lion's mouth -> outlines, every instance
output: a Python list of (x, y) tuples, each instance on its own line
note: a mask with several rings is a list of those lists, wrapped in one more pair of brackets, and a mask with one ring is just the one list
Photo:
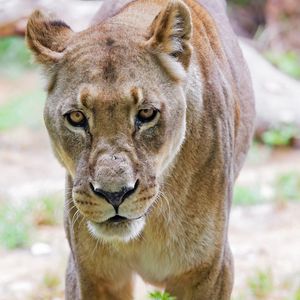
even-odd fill
[(103, 223), (117, 223), (129, 221), (129, 219), (125, 217), (117, 215), (114, 215), (116, 216), (110, 218)]
[(115, 224), (128, 223), (132, 221), (134, 221), (142, 218), (145, 215), (142, 215), (136, 218), (128, 218), (123, 216), (117, 215), (114, 216), (102, 222), (96, 223), (100, 225), (109, 224)]

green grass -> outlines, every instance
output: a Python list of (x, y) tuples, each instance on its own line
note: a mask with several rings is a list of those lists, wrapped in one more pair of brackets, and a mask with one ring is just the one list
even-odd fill
[(27, 126), (33, 128), (37, 127), (41, 127), (42, 122), (43, 108), (45, 98), (45, 94), (42, 90), (38, 90), (22, 95), (20, 95), (6, 102), (4, 105), (0, 106), (0, 132), (9, 129), (20, 126)]
[(36, 225), (37, 226), (45, 226), (43, 225), (49, 226), (61, 224), (63, 217), (63, 201), (62, 197), (45, 195), (47, 196), (43, 196), (40, 198), (36, 199), (30, 204), (32, 208), (32, 223)]
[(246, 6), (250, 4), (251, 2), (251, 0), (233, 0), (230, 2), (236, 5), (242, 6)]
[(16, 207), (11, 204), (2, 204), (0, 207), (0, 245), (8, 249), (18, 248), (28, 246), (30, 238), (30, 233), (32, 229), (29, 218), (28, 217), (29, 211), (28, 207), (24, 206)]
[(269, 295), (273, 290), (274, 289), (273, 278), (272, 274), (270, 270), (257, 270), (255, 274), (248, 280), (248, 285), (251, 292), (257, 299), (263, 299)]
[(246, 296), (243, 294), (236, 296), (230, 299), (233, 300), (246, 300)]
[(280, 275), (277, 279), (273, 276), (271, 268), (264, 269), (256, 269), (252, 270), (252, 275), (246, 280), (247, 286), (241, 289), (236, 289), (234, 295), (230, 300), (257, 300), (262, 299), (269, 300), (273, 299), (282, 300), (300, 300), (300, 294), (299, 281), (297, 275), (299, 274), (294, 274), (295, 277), (290, 277), (283, 279)]
[(253, 142), (247, 155), (246, 163), (252, 165), (260, 165), (265, 162), (269, 159), (271, 155), (272, 149), (271, 147), (267, 147), (256, 141), (253, 141)]
[(272, 183), (270, 183), (273, 193), (272, 198), (263, 196), (261, 186), (257, 184), (247, 186), (241, 185), (236, 185), (234, 189), (233, 198), (233, 205), (245, 206), (250, 205), (255, 205), (270, 202), (278, 204), (285, 204), (291, 201), (300, 201), (300, 173), (295, 171), (289, 172), (284, 172), (277, 175)]
[(43, 281), (43, 286), (44, 286), (49, 289), (55, 289), (60, 286), (61, 282), (61, 280), (60, 276), (58, 276), (57, 272), (52, 271), (48, 271), (44, 274)]
[(289, 172), (285, 173), (279, 174), (274, 183), (276, 201), (282, 202), (291, 201), (299, 201), (300, 199), (300, 173), (296, 172)]
[(25, 70), (34, 67), (31, 61), (31, 55), (25, 44), (24, 38), (18, 37), (6, 37), (4, 38), (0, 38), (0, 74), (12, 77), (18, 76), (20, 74)]
[(153, 292), (149, 294), (149, 298), (153, 300), (176, 300), (176, 298), (169, 295), (168, 293), (164, 292), (154, 291), (156, 292)]
[(295, 293), (293, 299), (294, 300), (300, 300), (300, 287)]
[(64, 286), (63, 269), (62, 271), (58, 265), (57, 267), (52, 269), (53, 270), (46, 270), (46, 272), (39, 277), (41, 277), (41, 281), (32, 292), (30, 296), (25, 299), (36, 300), (47, 300), (60, 299), (64, 299)]
[(9, 249), (22, 248), (30, 245), (32, 234), (36, 227), (44, 225), (56, 225), (61, 223), (63, 211), (63, 198), (57, 196), (49, 195), (25, 201), (20, 204), (16, 204), (9, 202), (0, 205), (0, 246)]
[(297, 136), (299, 136), (299, 129), (295, 126), (291, 124), (283, 124), (275, 128), (273, 128), (266, 131), (262, 134), (262, 140), (266, 145), (271, 146), (287, 146), (291, 144), (293, 138)]
[(236, 205), (240, 205), (244, 206), (249, 205), (255, 205), (263, 202), (260, 189), (258, 187), (248, 186), (244, 186), (236, 185), (234, 189), (233, 200), (233, 204)]
[[(45, 94), (42, 90), (35, 90), (24, 93), (21, 90), (19, 95), (7, 99), (0, 107), (0, 132), (12, 128), (20, 126), (39, 127), (42, 123), (42, 116)], [(24, 75), (28, 69), (33, 68), (31, 61), (31, 56), (28, 49), (27, 49), (23, 38), (17, 37), (9, 37), (5, 38), (0, 38), (0, 76), (4, 78), (17, 77), (20, 81), (20, 75)], [(18, 81), (16, 81), (15, 89), (18, 91)]]
[(265, 57), (273, 64), (282, 71), (287, 74), (297, 79), (300, 79), (300, 55), (295, 52), (291, 51), (280, 53), (270, 51), (265, 53)]

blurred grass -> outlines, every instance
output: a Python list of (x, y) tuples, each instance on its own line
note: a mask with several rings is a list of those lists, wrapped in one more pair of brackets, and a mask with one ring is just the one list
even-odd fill
[(63, 201), (62, 197), (53, 195), (45, 195), (40, 198), (33, 200), (30, 205), (31, 206), (32, 222), (35, 226), (53, 226), (61, 224), (63, 217)]
[(234, 191), (233, 200), (233, 204), (236, 205), (246, 206), (247, 205), (254, 205), (258, 204), (263, 203), (263, 199), (259, 188), (255, 186), (244, 186), (236, 185)]
[(26, 201), (24, 201), (20, 204), (7, 201), (0, 204), (0, 246), (9, 249), (21, 248), (29, 246), (31, 242), (31, 237), (36, 227), (45, 225), (49, 226), (53, 226), (61, 224), (63, 209), (63, 197), (55, 195), (48, 195)]
[(32, 226), (28, 217), (29, 211), (28, 207), (21, 206), (17, 208), (8, 202), (7, 204), (0, 204), (0, 246), (10, 249), (18, 248), (27, 246), (29, 244), (30, 236), (30, 231), (32, 230)]
[(247, 155), (246, 162), (246, 164), (252, 165), (259, 165), (266, 162), (271, 156), (272, 152), (272, 148), (270, 147), (266, 147), (265, 145), (258, 142), (254, 140), (252, 143), (251, 147)]
[(10, 77), (15, 77), (19, 75), (26, 70), (34, 68), (34, 66), (31, 62), (31, 55), (25, 44), (24, 38), (18, 37), (6, 37), (4, 38), (0, 38), (0, 75), (4, 75)]
[(255, 297), (257, 299), (263, 299), (267, 297), (273, 291), (274, 287), (273, 278), (271, 270), (257, 270), (253, 275), (252, 277), (248, 279), (248, 285), (251, 292)]
[(292, 51), (282, 52), (266, 51), (265, 56), (268, 60), (282, 71), (287, 74), (297, 79), (300, 79), (300, 57), (297, 53)]
[(52, 290), (58, 288), (61, 283), (61, 279), (56, 272), (50, 271), (48, 271), (44, 274), (43, 279), (43, 285), (47, 288)]
[(299, 201), (300, 199), (300, 174), (296, 172), (286, 172), (288, 173), (283, 173), (278, 176), (275, 181), (274, 188), (275, 186), (275, 193), (277, 201)]
[(232, 0), (231, 3), (241, 6), (246, 6), (250, 4), (251, 2), (251, 0)]
[(35, 128), (40, 127), (43, 123), (43, 118), (42, 120), (45, 94), (42, 90), (35, 90), (22, 95), (19, 95), (9, 100), (4, 104), (0, 108), (0, 132), (11, 128), (20, 126), (21, 125)]
[(233, 205), (245, 206), (262, 204), (264, 203), (285, 204), (291, 201), (300, 201), (300, 173), (295, 171), (289, 172), (284, 172), (277, 174), (272, 183), (268, 187), (273, 191), (271, 197), (266, 197), (263, 193), (261, 185), (258, 183), (250, 185), (236, 185), (234, 189), (233, 198)]
[(293, 300), (300, 300), (300, 288), (295, 292)]
[[(36, 89), (38, 90), (26, 91), (25, 93), (21, 91), (13, 97), (8, 99), (0, 107), (0, 132), (9, 129), (20, 126), (39, 127), (42, 125), (42, 116), (45, 94), (41, 89)], [(12, 79), (17, 78), (25, 74), (35, 66), (31, 63), (31, 55), (29, 51), (26, 47), (24, 39), (20, 37), (8, 37), (4, 38), (0, 38), (0, 77)], [(16, 90), (18, 93), (18, 81), (16, 81)]]
[(41, 281), (36, 288), (32, 293), (32, 295), (28, 298), (25, 299), (30, 300), (45, 300), (64, 299), (64, 270), (63, 268), (58, 270), (53, 268), (52, 270), (46, 270), (46, 271), (41, 277)]
[[(249, 276), (247, 276), (246, 285), (243, 289), (239, 289), (238, 293), (234, 293), (234, 296), (230, 299), (235, 300), (258, 300), (262, 299), (267, 300), (300, 300), (300, 289), (296, 287), (298, 287), (298, 282), (297, 278), (283, 278), (277, 275), (275, 277), (274, 270), (271, 266), (267, 267), (259, 268), (254, 268)], [(282, 283), (288, 280), (288, 285), (284, 284)]]
[(275, 127), (277, 128), (272, 128), (267, 130), (263, 133), (261, 138), (262, 138), (263, 143), (269, 146), (287, 146), (291, 144), (293, 139), (294, 138), (299, 136), (299, 129), (296, 125), (290, 124), (282, 124)]
[(171, 296), (168, 293), (164, 292), (156, 291), (149, 294), (150, 299), (155, 300), (176, 300), (176, 298)]

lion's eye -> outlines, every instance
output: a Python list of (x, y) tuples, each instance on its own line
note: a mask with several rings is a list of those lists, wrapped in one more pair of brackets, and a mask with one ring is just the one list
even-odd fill
[(66, 115), (67, 120), (69, 123), (71, 125), (75, 127), (86, 127), (87, 125), (87, 120), (83, 113), (79, 111), (74, 111)]
[(149, 122), (153, 120), (157, 114), (158, 111), (152, 108), (148, 109), (143, 109), (138, 112), (137, 117), (138, 121), (144, 123)]

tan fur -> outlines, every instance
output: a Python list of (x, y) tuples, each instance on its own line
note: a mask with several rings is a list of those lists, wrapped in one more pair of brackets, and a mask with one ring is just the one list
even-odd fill
[[(71, 250), (66, 279), (66, 300), (127, 300), (132, 299), (133, 277), (137, 273), (146, 281), (163, 287), (178, 300), (230, 300), (233, 279), (233, 268), (227, 233), (233, 186), (248, 150), (253, 128), (254, 104), (250, 78), (242, 56), (225, 14), (225, 4), (220, 0), (134, 0), (106, 1), (94, 20), (94, 26), (76, 34), (64, 23), (52, 20), (35, 11), (30, 19), (27, 30), (27, 41), (38, 62), (42, 64), (49, 79), (48, 96), (44, 116), (55, 153), (67, 171), (66, 182), (65, 228)], [(118, 214), (130, 220), (118, 223), (107, 223), (117, 212), (104, 196), (94, 194), (92, 187), (116, 194), (126, 186), (136, 189), (118, 208)], [(74, 110), (84, 113), (88, 121), (86, 129), (75, 127), (68, 123), (65, 115)], [(138, 123), (139, 110), (159, 109), (150, 123)]]

